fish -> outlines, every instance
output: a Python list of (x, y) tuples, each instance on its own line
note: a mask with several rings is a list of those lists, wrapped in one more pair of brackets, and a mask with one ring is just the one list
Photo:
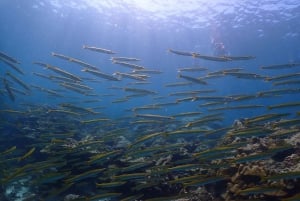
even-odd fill
[(230, 96), (234, 101), (238, 101), (245, 100), (254, 99), (258, 97), (254, 94), (255, 95), (236, 95)]
[(134, 113), (135, 112), (142, 110), (150, 110), (157, 109), (161, 109), (161, 107), (157, 105), (145, 105), (147, 106), (135, 107), (131, 109)]
[(197, 78), (200, 79), (204, 80), (209, 79), (219, 78), (225, 76), (224, 74), (218, 74), (220, 75), (216, 74), (217, 75), (207, 75), (200, 77)]
[(139, 198), (141, 198), (145, 195), (143, 194), (136, 194), (138, 195), (133, 195), (122, 199), (119, 201), (136, 201), (141, 199)]
[(170, 83), (163, 85), (166, 87), (174, 87), (183, 86), (187, 86), (192, 85), (192, 82), (176, 82), (174, 83)]
[(137, 179), (143, 179), (145, 178), (147, 174), (145, 173), (131, 173), (129, 174), (125, 174), (112, 176), (113, 179), (119, 181), (133, 181)]
[(261, 108), (265, 106), (263, 105), (239, 105), (235, 106), (229, 106), (214, 108), (209, 108), (208, 111), (213, 111), (228, 110), (243, 109), (248, 109)]
[(123, 90), (127, 92), (141, 93), (144, 94), (157, 94), (157, 92), (151, 91), (146, 89), (134, 88), (124, 87)]
[(300, 92), (300, 88), (292, 89), (294, 88), (286, 88), (282, 89), (276, 89), (265, 91), (257, 92), (257, 97), (263, 97), (276, 96), (284, 94), (293, 94), (298, 93)]
[(48, 64), (42, 62), (36, 61), (34, 61), (33, 64), (41, 66), (46, 68)]
[[(149, 162), (135, 163), (132, 165), (130, 165), (126, 167), (122, 167), (122, 169), (120, 171), (121, 173), (128, 172), (136, 171), (140, 169), (144, 169), (144, 168), (149, 166), (153, 163), (151, 161)], [(134, 152), (133, 154), (135, 154)]]
[(24, 75), (24, 72), (18, 67), (13, 63), (10, 62), (5, 59), (0, 57), (0, 61), (1, 61), (12, 68), (13, 69), (19, 73), (23, 75)]
[(132, 68), (136, 70), (140, 70), (145, 69), (145, 67), (135, 64), (125, 62), (119, 61), (113, 61), (113, 64), (117, 64), (127, 67)]
[(111, 75), (103, 73), (99, 71), (97, 71), (90, 69), (86, 68), (81, 71), (86, 72), (87, 72), (96, 76), (99, 77), (109, 80), (114, 81), (119, 81), (121, 80)]
[(70, 177), (65, 180), (65, 183), (71, 183), (80, 181), (84, 179), (97, 177), (97, 176), (105, 170), (105, 168), (101, 168), (97, 169), (93, 169), (89, 171), (86, 171), (83, 173), (76, 175)]
[(23, 111), (12, 110), (6, 109), (4, 110), (0, 110), (0, 113), (5, 113), (18, 114), (22, 114), (22, 115), (27, 113)]
[(169, 181), (170, 184), (174, 184), (179, 183), (179, 184), (184, 183), (189, 183), (195, 181), (196, 179), (200, 179), (205, 177), (204, 175), (196, 174), (197, 175), (187, 176), (186, 176), (179, 178)]
[(227, 58), (231, 60), (249, 60), (257, 58), (254, 56), (232, 56), (224, 55), (223, 57)]
[(300, 123), (300, 119), (296, 119), (298, 118), (295, 119), (281, 120), (272, 124), (272, 126), (273, 128), (278, 127), (288, 127), (296, 125), (299, 125)]
[(100, 118), (98, 119), (84, 120), (80, 121), (80, 123), (85, 124), (96, 123), (101, 122), (105, 122), (110, 120), (111, 119), (104, 118)]
[(100, 163), (109, 158), (115, 155), (120, 153), (120, 150), (112, 150), (114, 151), (106, 152), (102, 153), (91, 156), (87, 162), (89, 164), (99, 163), (100, 161)]
[(286, 64), (279, 64), (266, 66), (262, 66), (259, 68), (264, 69), (271, 69), (273, 70), (280, 69), (278, 70), (282, 69), (289, 68), (297, 66), (300, 66), (300, 63), (288, 63)]
[(248, 126), (248, 124), (261, 123), (265, 121), (269, 121), (275, 119), (277, 119), (282, 117), (287, 116), (290, 114), (288, 113), (272, 113), (268, 114), (265, 114), (261, 115), (246, 119), (245, 122)]
[(6, 90), (7, 94), (8, 92), (9, 98), (12, 100), (10, 101), (15, 101), (15, 96), (11, 89), (11, 88), (8, 83), (8, 81), (4, 78), (3, 80), (4, 86)]
[(161, 124), (162, 122), (158, 120), (153, 120), (149, 119), (151, 120), (138, 120), (130, 122), (130, 124)]
[(201, 79), (192, 77), (190, 76), (180, 74), (178, 75), (180, 79), (181, 78), (182, 78), (195, 83), (200, 84), (207, 85), (207, 82)]
[(288, 80), (284, 81), (274, 82), (271, 84), (275, 86), (284, 85), (293, 85), (291, 84), (299, 85), (300, 84), (300, 80)]
[(234, 68), (230, 69), (226, 69), (212, 72), (209, 72), (208, 75), (225, 75), (226, 73), (233, 72), (241, 72), (239, 71), (243, 70), (243, 68)]
[(86, 68), (88, 68), (94, 70), (99, 71), (99, 68), (97, 67), (82, 61), (78, 59), (72, 58), (71, 57), (69, 61), (77, 64)]
[(268, 81), (279, 81), (288, 79), (292, 78), (296, 78), (300, 77), (300, 73), (290, 73), (292, 74), (287, 74), (271, 77), (266, 77), (265, 80)]
[(209, 70), (205, 67), (192, 67), (188, 68), (180, 68), (176, 71), (178, 72), (179, 72), (179, 73), (184, 71), (185, 72), (193, 72), (204, 71)]
[(179, 103), (188, 101), (192, 102), (197, 100), (196, 96), (190, 96), (192, 97), (187, 97), (179, 99), (176, 99), (176, 103), (178, 104)]
[(20, 62), (16, 59), (10, 56), (3, 52), (0, 52), (0, 58), (6, 59), (8, 61), (13, 63), (20, 64)]
[(255, 161), (263, 160), (271, 158), (272, 154), (268, 153), (257, 153), (259, 154), (255, 154), (242, 157), (235, 159), (234, 162), (238, 164), (243, 163), (247, 163)]
[(176, 117), (180, 117), (193, 116), (197, 116), (204, 113), (200, 112), (183, 112), (185, 113), (180, 113), (173, 115), (172, 116), (176, 118)]
[(226, 127), (214, 130), (209, 131), (205, 133), (205, 136), (209, 136), (213, 135), (224, 134), (231, 129), (233, 128), (230, 126), (228, 127)]
[(178, 103), (176, 102), (166, 102), (162, 103), (159, 103), (153, 104), (158, 107), (165, 106), (171, 106), (178, 105)]
[(30, 85), (31, 87), (39, 90), (43, 92), (45, 92), (51, 95), (59, 97), (64, 97), (61, 95), (57, 92), (53, 90), (48, 89), (33, 85)]
[(233, 136), (246, 137), (261, 136), (265, 136), (273, 132), (273, 130), (265, 128), (261, 126), (257, 126), (255, 127), (243, 128), (241, 129), (229, 131), (227, 134), (229, 136)]
[(151, 82), (144, 81), (141, 81), (137, 82), (131, 82), (126, 85), (142, 85), (151, 84)]
[(113, 188), (121, 186), (125, 184), (127, 182), (125, 181), (115, 181), (117, 182), (102, 183), (96, 183), (96, 187), (101, 188)]
[(153, 119), (168, 120), (173, 120), (174, 118), (175, 117), (167, 116), (158, 115), (150, 114), (135, 114), (136, 117), (149, 119)]
[(300, 106), (300, 102), (286, 102), (288, 103), (284, 103), (275, 105), (268, 106), (268, 108), (269, 110), (283, 108), (300, 107), (298, 106)]
[(112, 103), (119, 103), (126, 102), (130, 99), (129, 98), (127, 95), (125, 98), (121, 98), (113, 100)]
[(208, 158), (212, 155), (218, 154), (221, 153), (228, 153), (236, 149), (237, 146), (233, 145), (228, 145), (226, 146), (220, 146), (212, 149), (208, 149), (208, 150), (196, 153), (193, 154), (194, 157), (201, 158), (199, 157), (204, 158)]
[(128, 57), (111, 57), (111, 59), (109, 60), (114, 61), (140, 61), (140, 59)]
[(12, 74), (8, 72), (6, 72), (6, 75), (10, 77), (11, 78), (21, 86), (25, 89), (29, 91), (30, 91), (30, 90), (29, 86), (26, 85), (28, 84), (26, 84), (18, 78)]
[(57, 57), (64, 60), (70, 61), (72, 58), (71, 57), (56, 53), (52, 52), (51, 55), (55, 57)]
[(79, 79), (79, 77), (68, 72), (59, 68), (60, 67), (56, 67), (48, 64), (44, 64), (39, 62), (34, 62), (34, 64), (41, 65), (45, 67), (47, 69), (49, 69), (56, 73), (57, 73), (65, 77), (72, 79), (72, 80), (81, 82), (82, 81), (80, 77)]
[(84, 45), (83, 44), (83, 49), (87, 49), (93, 51), (101, 53), (110, 54), (116, 54), (116, 52), (114, 52), (114, 51), (102, 48), (95, 47)]
[(39, 77), (44, 78), (48, 80), (50, 79), (50, 76), (42, 74), (42, 73), (33, 72), (32, 74), (33, 74)]
[(215, 56), (212, 56), (202, 55), (198, 53), (192, 53), (193, 58), (198, 58), (206, 60), (214, 61), (218, 61), (223, 62), (231, 61), (233, 60), (229, 58), (224, 56), (217, 56), (219, 57)]
[(1, 157), (10, 153), (16, 150), (17, 147), (16, 146), (12, 146), (12, 147), (0, 153), (0, 157)]
[(11, 89), (12, 91), (17, 93), (20, 94), (25, 95), (29, 95), (29, 93), (16, 88), (11, 87)]
[(291, 129), (291, 128), (287, 130), (281, 129), (272, 133), (270, 136), (273, 137), (280, 138), (290, 136), (300, 131), (299, 129)]
[(168, 49), (168, 52), (179, 55), (186, 56), (193, 56), (194, 53), (192, 52), (178, 51), (179, 50)]
[(223, 118), (221, 117), (211, 117), (209, 118), (202, 118), (198, 120), (187, 123), (184, 127), (189, 128), (187, 127), (191, 127), (197, 125), (203, 125), (205, 123), (219, 121), (223, 120)]
[(72, 111), (77, 111), (87, 113), (94, 114), (98, 114), (98, 112), (96, 112), (89, 108), (86, 108), (78, 106), (68, 103), (61, 103), (60, 106), (64, 108), (68, 109)]
[(260, 186), (256, 187), (252, 187), (240, 190), (237, 191), (238, 196), (239, 195), (244, 195), (242, 196), (249, 195), (265, 194), (267, 193), (276, 192), (280, 190), (280, 188), (278, 187), (269, 187)]
[(201, 93), (212, 93), (217, 91), (215, 90), (211, 89), (213, 90), (207, 89), (209, 90), (202, 90), (186, 91), (182, 91), (170, 93), (169, 96), (182, 96), (189, 95), (193, 95)]
[(132, 79), (141, 81), (145, 81), (146, 79), (142, 77), (137, 74), (134, 75), (126, 73), (116, 72), (112, 75), (117, 75), (122, 78), (124, 77)]
[(129, 145), (129, 148), (131, 148), (135, 145), (150, 139), (156, 137), (161, 136), (161, 135), (165, 133), (163, 132), (157, 132), (155, 133), (149, 134), (141, 137), (136, 140), (136, 141)]
[(49, 75), (50, 80), (61, 82), (67, 83), (71, 83), (76, 82), (74, 83), (79, 83), (79, 81), (75, 81), (72, 79), (67, 77), (59, 76)]
[(208, 132), (208, 130), (204, 129), (194, 129), (190, 130), (178, 130), (167, 132), (164, 134), (164, 136), (169, 137), (173, 137), (178, 135), (182, 136), (186, 136), (191, 134), (194, 135), (202, 135)]
[(78, 93), (85, 95), (87, 95), (87, 94), (86, 90), (80, 89), (75, 86), (70, 85), (67, 83), (60, 83), (59, 85), (65, 88)]
[(93, 90), (94, 89), (86, 85), (80, 83), (74, 82), (64, 82), (66, 83), (62, 83), (64, 84), (75, 87), (76, 88), (78, 88), (89, 91)]
[(36, 179), (36, 184), (39, 185), (53, 183), (57, 182), (57, 181), (62, 179), (71, 174), (69, 173), (71, 172), (62, 172), (64, 173), (59, 172), (56, 172), (52, 173), (48, 173), (44, 175), (40, 178), (37, 181)]
[(239, 72), (224, 72), (224, 75), (228, 75), (233, 76), (237, 78), (250, 79), (261, 79), (263, 80), (268, 78), (265, 76), (260, 75), (255, 73)]
[(131, 72), (134, 73), (143, 73), (154, 74), (158, 74), (162, 73), (162, 71), (153, 69), (135, 69)]
[(22, 156), (18, 158), (18, 160), (19, 162), (27, 158), (33, 154), (36, 149), (34, 146), (33, 148), (32, 148), (26, 153)]

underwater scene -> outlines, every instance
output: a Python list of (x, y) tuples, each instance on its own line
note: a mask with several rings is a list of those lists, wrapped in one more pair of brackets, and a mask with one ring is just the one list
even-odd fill
[(300, 2), (296, 0), (210, 0), (163, 0), (0, 0), (0, 66), (0, 201), (244, 201), (300, 201)]

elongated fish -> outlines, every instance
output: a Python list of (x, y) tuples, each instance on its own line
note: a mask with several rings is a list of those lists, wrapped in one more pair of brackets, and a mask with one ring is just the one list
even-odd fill
[(5, 79), (3, 79), (4, 86), (8, 94), (10, 99), (13, 101), (15, 100), (15, 97), (9, 85), (7, 80)]
[(18, 64), (20, 63), (18, 60), (10, 56), (3, 52), (0, 52), (0, 57), (5, 59), (9, 61), (10, 62)]
[(99, 71), (97, 71), (90, 69), (86, 68), (81, 71), (86, 72), (87, 72), (96, 76), (99, 77), (109, 80), (114, 81), (119, 81), (121, 80), (111, 75), (103, 73)]
[(118, 64), (126, 67), (132, 68), (138, 70), (146, 69), (145, 68), (145, 67), (138, 65), (130, 63), (119, 61), (114, 60), (113, 62), (114, 64)]
[(128, 57), (111, 57), (111, 59), (109, 60), (116, 61), (140, 61), (140, 59)]
[(223, 57), (227, 58), (231, 60), (249, 60), (257, 58), (254, 56), (230, 56), (224, 55)]
[(71, 58), (71, 57), (63, 55), (64, 54), (60, 54), (52, 52), (51, 55), (58, 58), (69, 61)]
[(137, 75), (130, 74), (126, 73), (116, 72), (112, 75), (117, 75), (123, 78), (124, 77), (140, 81), (145, 81), (146, 79)]
[(20, 68), (15, 65), (15, 63), (12, 63), (3, 58), (0, 57), (0, 60), (5, 63), (5, 64), (9, 66), (21, 74), (25, 75), (24, 74), (24, 73)]
[(287, 102), (289, 103), (285, 103), (274, 105), (268, 106), (268, 109), (272, 110), (272, 109), (287, 108), (294, 107), (298, 107), (300, 106), (300, 102)]
[(179, 74), (179, 78), (183, 78), (187, 80), (195, 83), (200, 84), (206, 85), (207, 83), (207, 82), (201, 79), (192, 77), (191, 76), (187, 76), (185, 75)]
[(150, 119), (158, 119), (165, 120), (163, 119), (167, 120), (171, 120), (175, 118), (170, 116), (165, 116), (150, 114), (137, 114), (134, 116), (138, 117)]
[(34, 147), (32, 148), (25, 154), (18, 159), (18, 161), (21, 161), (27, 158), (31, 155), (32, 155), (36, 148)]
[(8, 72), (5, 74), (11, 78), (21, 86), (25, 89), (29, 91), (30, 91), (30, 88), (26, 85), (28, 84), (26, 84), (18, 78), (12, 74)]
[(178, 51), (179, 50), (168, 49), (168, 53), (169, 52), (179, 55), (186, 56), (193, 56), (194, 53), (192, 52)]
[(34, 62), (34, 64), (42, 66), (46, 68), (47, 69), (49, 69), (54, 72), (63, 76), (71, 79), (75, 81), (80, 81), (78, 82), (82, 81), (80, 77), (79, 79), (79, 77), (72, 74), (64, 70), (59, 68), (60, 67), (52, 66), (52, 65), (40, 62)]
[(191, 55), (195, 58), (198, 58), (206, 60), (214, 61), (218, 61), (223, 62), (232, 61), (232, 59), (225, 57), (224, 56), (220, 57), (212, 56), (202, 55), (198, 53), (194, 53)]
[(278, 70), (282, 69), (291, 68), (296, 66), (300, 66), (300, 63), (289, 63), (285, 64), (280, 64), (265, 66), (261, 66), (261, 69), (267, 69)]
[(116, 54), (116, 52), (114, 52), (114, 51), (102, 48), (95, 47), (84, 45), (83, 44), (83, 49), (87, 49), (92, 51), (108, 54)]
[(179, 67), (178, 72), (184, 72), (182, 71), (189, 72), (193, 72), (204, 71), (209, 70), (207, 68), (203, 67), (192, 67), (188, 68), (180, 68)]

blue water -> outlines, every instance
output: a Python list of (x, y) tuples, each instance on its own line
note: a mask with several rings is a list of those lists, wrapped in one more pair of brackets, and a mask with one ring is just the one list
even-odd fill
[[(250, 94), (258, 91), (272, 89), (271, 84), (262, 81), (227, 78), (209, 80), (209, 85), (204, 87), (196, 85), (185, 88), (167, 88), (162, 86), (166, 83), (184, 80), (178, 78), (177, 68), (198, 65), (207, 67), (210, 72), (226, 68), (241, 67), (246, 71), (270, 76), (295, 72), (298, 68), (276, 71), (260, 71), (259, 66), (295, 62), (300, 62), (299, 11), (299, 1), (238, 1), (230, 3), (221, 0), (210, 3), (203, 1), (164, 1), (164, 3), (151, 1), (39, 1), (5, 1), (0, 2), (1, 10), (1, 37), (0, 50), (16, 58), (21, 61), (21, 68), (27, 73), (21, 79), (29, 84), (37, 85), (50, 89), (59, 89), (58, 85), (39, 77), (32, 75), (32, 71), (47, 74), (52, 74), (39, 66), (33, 65), (32, 62), (38, 61), (58, 66), (70, 72), (83, 77), (94, 77), (80, 71), (82, 67), (51, 56), (51, 51), (77, 58), (99, 67), (102, 71), (111, 74), (117, 71), (129, 72), (129, 69), (111, 63), (109, 55), (101, 54), (82, 49), (83, 44), (110, 49), (117, 52), (117, 56), (137, 57), (143, 60), (138, 64), (164, 72), (159, 75), (154, 75), (149, 79), (150, 85), (142, 87), (156, 91), (166, 98), (162, 101), (174, 101), (174, 97), (164, 96), (170, 92), (206, 88), (213, 88), (217, 90), (216, 95)], [(111, 117), (128, 116), (124, 110), (137, 106), (155, 103), (151, 97), (133, 99), (125, 103), (111, 104), (113, 100), (124, 97), (125, 93), (107, 88), (111, 86), (124, 86), (128, 79), (118, 83), (102, 80), (102, 83), (89, 83), (101, 101), (95, 105), (87, 105), (91, 107), (100, 105), (106, 107), (105, 114)], [(1, 96), (4, 107), (8, 105), (20, 108), (20, 103), (34, 103), (44, 105), (56, 105), (57, 103), (74, 101), (78, 104), (84, 100), (93, 98), (81, 96), (76, 93), (64, 91), (65, 98), (55, 98), (34, 90), (29, 96), (18, 96), (16, 102), (12, 103), (7, 97)], [(175, 55), (167, 52), (169, 48), (211, 55), (215, 52), (212, 41), (224, 44), (226, 53), (233, 56), (248, 55), (256, 56), (255, 60), (227, 62), (225, 63), (208, 61)], [(194, 103), (185, 103), (177, 107), (166, 108), (158, 112), (165, 115), (177, 114), (177, 112), (199, 110)], [(257, 101), (262, 104), (280, 103), (283, 99), (275, 99), (265, 98)], [(229, 118), (228, 123), (240, 115), (247, 117), (244, 113), (233, 111), (228, 114), (235, 118)], [(1, 77), (10, 68), (2, 64), (1, 69)], [(296, 100), (299, 96), (294, 94), (283, 98)], [(101, 94), (113, 94), (113, 97), (102, 97)], [(262, 113), (259, 108), (255, 113)], [(194, 75), (205, 75), (206, 72)]]
[[(0, 0), (0, 51), (20, 61), (19, 67), (24, 71), (24, 75), (19, 74), (0, 60), (0, 98), (1, 122), (12, 130), (8, 131), (1, 126), (1, 130), (10, 134), (19, 131), (20, 125), (9, 125), (10, 120), (14, 121), (14, 114), (2, 112), (7, 110), (31, 112), (38, 108), (61, 109), (61, 103), (69, 103), (84, 108), (100, 108), (95, 110), (101, 114), (77, 120), (87, 120), (95, 118), (107, 118), (118, 128), (125, 127), (130, 130), (137, 131), (128, 123), (137, 120), (132, 109), (146, 105), (172, 102), (188, 96), (169, 96), (170, 93), (185, 91), (213, 89), (217, 91), (203, 96), (213, 96), (254, 95), (262, 91), (281, 89), (299, 89), (300, 84), (273, 86), (271, 82), (255, 79), (244, 79), (228, 76), (207, 80), (207, 85), (196, 84), (178, 87), (165, 87), (165, 84), (187, 81), (179, 77), (178, 68), (196, 66), (207, 67), (207, 71), (182, 74), (200, 78), (210, 72), (234, 68), (244, 68), (243, 72), (247, 72), (270, 77), (288, 74), (299, 73), (300, 66), (287, 69), (271, 70), (261, 70), (260, 66), (294, 63), (300, 63), (300, 2), (296, 0), (248, 0), (240, 1), (216, 0), (212, 1), (198, 0), (181, 1), (177, 0), (60, 0)], [(269, 113), (291, 113), (287, 118), (298, 118), (295, 113), (300, 111), (299, 107), (285, 108), (270, 111), (266, 108), (272, 105), (300, 101), (300, 93), (292, 93), (225, 103), (216, 107), (242, 105), (263, 105), (264, 107), (239, 110), (235, 109), (221, 111), (224, 120), (207, 126), (213, 130), (232, 125), (235, 119), (247, 118)], [(111, 75), (116, 72), (130, 73), (132, 69), (111, 63), (110, 56), (131, 57), (142, 59), (135, 64), (161, 71), (161, 74), (151, 74), (147, 81), (151, 84), (139, 85), (128, 85), (136, 81), (124, 78), (117, 82), (105, 80), (84, 72), (82, 66), (51, 56), (52, 52), (79, 59), (96, 66), (103, 72)], [(36, 76), (32, 73), (40, 73), (44, 75), (57, 75), (49, 70), (32, 63), (41, 62), (56, 66), (82, 78), (87, 86), (91, 87), (93, 96), (87, 96), (65, 89), (56, 82)], [(158, 110), (147, 110), (140, 113), (170, 116), (186, 112), (203, 112), (203, 116), (218, 113), (208, 110), (215, 107), (198, 107), (199, 105), (210, 101), (197, 100), (182, 102), (174, 106), (164, 106)], [(237, 61), (221, 62), (204, 60), (170, 53), (168, 49), (199, 53), (204, 55), (217, 56), (224, 54), (231, 56), (254, 56), (256, 59)], [(16, 94), (13, 102), (5, 89), (4, 79), (8, 79), (6, 72), (12, 73), (31, 88), (29, 95)], [(131, 98), (124, 102), (112, 103), (131, 94), (117, 87), (132, 87), (145, 89), (157, 92), (157, 94)], [(104, 54), (83, 49), (83, 44), (108, 49), (118, 53), (113, 55)], [(33, 87), (36, 86), (56, 91), (64, 97), (52, 96)], [(3, 147), (3, 151), (16, 144), (27, 147), (16, 140)], [(13, 81), (10, 86), (25, 91), (22, 87)], [(215, 43), (224, 45), (221, 52), (215, 47)], [(180, 125), (184, 125), (193, 119), (186, 118)], [(99, 82), (90, 82), (91, 77)], [(36, 130), (33, 124), (31, 128), (23, 128)], [(138, 134), (147, 134), (150, 132), (146, 131)], [(48, 114), (41, 114), (44, 118)]]

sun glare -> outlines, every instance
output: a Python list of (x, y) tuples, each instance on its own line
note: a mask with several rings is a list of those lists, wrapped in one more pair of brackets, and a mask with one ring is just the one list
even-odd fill
[(184, 1), (180, 0), (162, 0), (164, 1), (158, 0), (115, 0), (111, 1), (97, 0), (85, 0), (87, 4), (92, 5), (95, 7), (99, 7), (101, 5), (105, 5), (110, 6), (108, 5), (121, 6), (126, 6), (129, 8), (134, 8), (140, 11), (151, 12), (177, 12), (180, 10), (186, 11), (191, 10), (203, 5), (207, 5), (206, 0), (188, 0)]

